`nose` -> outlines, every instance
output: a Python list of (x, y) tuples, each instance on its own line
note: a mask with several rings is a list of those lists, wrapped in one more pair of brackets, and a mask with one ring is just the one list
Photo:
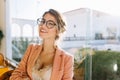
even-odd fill
[(46, 27), (46, 22), (44, 22), (42, 26), (42, 27)]

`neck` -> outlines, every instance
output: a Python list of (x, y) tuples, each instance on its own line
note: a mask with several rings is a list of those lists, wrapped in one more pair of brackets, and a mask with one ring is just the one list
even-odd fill
[(51, 52), (54, 52), (55, 50), (56, 45), (55, 44), (55, 40), (44, 40), (43, 43), (43, 52), (49, 52), (47, 53)]

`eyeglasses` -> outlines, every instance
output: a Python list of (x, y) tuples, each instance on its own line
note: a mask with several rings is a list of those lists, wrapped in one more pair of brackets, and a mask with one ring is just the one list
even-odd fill
[(48, 29), (51, 29), (55, 27), (56, 26), (58, 25), (53, 21), (51, 20), (46, 21), (44, 18), (39, 18), (37, 19), (37, 23), (39, 26), (43, 26), (45, 24)]

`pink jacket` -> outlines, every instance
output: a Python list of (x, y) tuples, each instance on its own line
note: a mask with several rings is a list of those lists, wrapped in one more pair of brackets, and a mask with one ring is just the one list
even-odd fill
[[(74, 61), (73, 57), (64, 51), (57, 47), (55, 56), (53, 64), (53, 68), (50, 80), (72, 80), (73, 76), (73, 65)], [(34, 64), (36, 60), (42, 49), (42, 46), (40, 45), (30, 45), (27, 49), (23, 58), (18, 66), (14, 71), (12, 74), (12, 77), (11, 75), (10, 80), (23, 80), (23, 78), (28, 77), (31, 79), (29, 80), (34, 80), (32, 79), (32, 75), (31, 73), (32, 67)]]

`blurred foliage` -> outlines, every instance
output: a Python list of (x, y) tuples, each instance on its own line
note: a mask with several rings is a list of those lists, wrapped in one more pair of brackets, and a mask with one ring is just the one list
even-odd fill
[(4, 36), (2, 30), (0, 30), (0, 41)]
[[(14, 59), (19, 62), (21, 59), (21, 58), (25, 52), (30, 42), (31, 44), (32, 40), (28, 40), (28, 38), (25, 38), (22, 37), (12, 40), (13, 49), (12, 50), (13, 59)], [(17, 55), (17, 56), (16, 57), (16, 55)]]
[(89, 48), (84, 48), (80, 49), (77, 49), (79, 50), (75, 53), (74, 58), (74, 80), (88, 80), (86, 79), (90, 78), (90, 63), (91, 55), (95, 54), (93, 50)]
[(120, 52), (113, 51), (107, 50), (109, 51), (95, 51), (95, 55), (92, 56), (92, 80), (120, 80)]
[(0, 47), (1, 45), (1, 40), (2, 40), (4, 36), (2, 30), (0, 30)]
[(89, 57), (94, 54), (96, 53), (90, 48), (83, 48), (81, 49), (77, 49), (79, 50), (75, 53), (74, 58), (74, 68), (76, 68), (76, 69), (81, 67), (84, 66), (85, 68), (85, 63), (82, 62), (86, 59), (88, 59), (87, 55), (88, 57), (89, 55)]
[[(84, 55), (84, 58), (83, 56), (81, 57), (80, 55), (80, 59), (82, 60), (79, 60), (79, 59), (75, 57), (74, 70), (74, 74), (75, 80), (89, 80), (89, 75), (90, 75), (88, 70), (90, 70), (90, 61), (92, 61), (92, 80), (120, 80), (120, 52), (112, 51), (108, 50), (104, 51), (93, 51), (92, 49), (92, 55), (88, 55), (88, 54)], [(90, 53), (91, 50), (88, 49), (79, 49), (77, 53), (76, 51), (77, 56), (79, 54), (84, 54), (82, 53), (83, 51), (84, 50), (85, 50), (87, 54), (88, 52)], [(79, 61), (75, 60), (78, 59)]]

